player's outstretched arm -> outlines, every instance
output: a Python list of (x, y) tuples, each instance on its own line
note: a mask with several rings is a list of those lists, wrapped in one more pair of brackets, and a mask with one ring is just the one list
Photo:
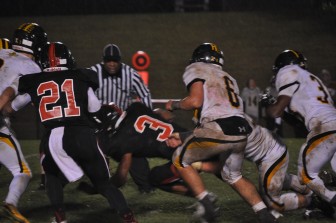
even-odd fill
[(113, 184), (117, 187), (121, 187), (122, 186), (126, 183), (128, 174), (131, 166), (132, 160), (132, 153), (126, 153), (128, 154), (124, 154), (121, 160), (118, 165), (116, 173), (113, 175), (111, 179)]
[(6, 104), (12, 100), (13, 100), (14, 96), (15, 96), (15, 92), (13, 88), (9, 87), (7, 87), (0, 96), (0, 110), (2, 110)]

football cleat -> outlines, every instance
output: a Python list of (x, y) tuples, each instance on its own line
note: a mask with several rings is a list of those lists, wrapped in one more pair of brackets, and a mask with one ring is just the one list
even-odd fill
[(303, 218), (307, 220), (316, 219), (325, 219), (326, 217), (321, 210), (316, 209), (310, 210), (311, 209), (306, 209), (303, 215)]
[(304, 218), (321, 218), (321, 215), (328, 218), (334, 218), (335, 215), (335, 211), (333, 207), (329, 202), (325, 201), (319, 197), (315, 194), (312, 195), (312, 200), (308, 207), (306, 209), (304, 214)]
[(336, 187), (336, 177), (335, 173), (334, 173), (331, 171), (324, 170), (319, 173), (319, 176), (324, 183), (325, 186), (330, 187)]
[(192, 219), (193, 221), (197, 221), (203, 223), (207, 223), (214, 222), (217, 217), (219, 217), (219, 207), (216, 207), (217, 196), (216, 195), (212, 193), (208, 193), (203, 199), (189, 207), (190, 208), (194, 208), (196, 209), (192, 215)]
[(121, 216), (121, 217), (123, 221), (123, 223), (138, 223), (138, 222), (135, 218), (134, 214), (131, 212), (128, 213)]
[(67, 222), (64, 210), (62, 210), (61, 208), (59, 209), (56, 211), (55, 210), (54, 217), (55, 215), (53, 223), (67, 223)]
[(29, 220), (24, 217), (17, 209), (14, 205), (8, 204), (6, 203), (1, 207), (0, 212), (0, 217), (6, 218), (7, 219), (13, 222), (18, 223), (30, 223)]
[(275, 216), (269, 212), (267, 208), (265, 208), (261, 210), (257, 212), (257, 213), (259, 220), (260, 223), (277, 223), (279, 222)]

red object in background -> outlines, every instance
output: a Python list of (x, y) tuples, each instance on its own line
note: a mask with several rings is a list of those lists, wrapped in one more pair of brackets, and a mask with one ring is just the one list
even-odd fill
[(146, 52), (142, 51), (137, 51), (132, 57), (132, 61), (133, 67), (137, 70), (139, 74), (142, 78), (146, 86), (148, 86), (149, 77), (149, 73), (146, 71), (148, 68), (150, 64), (150, 58), (148, 54)]

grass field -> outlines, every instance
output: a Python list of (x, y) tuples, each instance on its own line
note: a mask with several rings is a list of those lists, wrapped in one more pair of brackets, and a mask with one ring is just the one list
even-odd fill
[[(190, 218), (192, 214), (192, 210), (186, 208), (194, 203), (194, 199), (180, 196), (157, 190), (153, 194), (147, 195), (139, 194), (131, 178), (126, 185), (121, 189), (125, 195), (129, 204), (134, 211), (140, 223), (185, 223), (190, 222)], [(65, 198), (68, 220), (69, 223), (118, 223), (118, 216), (110, 212), (107, 202), (104, 198), (99, 195), (88, 195), (76, 190), (78, 182), (65, 186)], [(40, 181), (39, 176), (38, 141), (32, 140), (21, 141), (24, 153), (29, 163), (34, 175), (32, 180), (27, 190), (20, 201), (20, 211), (33, 223), (48, 223), (53, 214), (49, 205), (49, 201), (46, 196), (45, 192), (37, 190)], [(219, 197), (219, 203), (221, 210), (221, 216), (217, 223), (246, 223), (257, 222), (256, 217), (251, 208), (228, 186), (211, 175), (203, 174), (202, 176), (209, 190), (215, 192)], [(289, 172), (296, 173), (296, 163), (298, 151), (303, 141), (302, 139), (285, 139), (289, 148), (291, 159), (289, 167)], [(0, 196), (3, 200), (7, 192), (11, 177), (8, 171), (2, 167), (0, 173)], [(308, 222), (302, 218), (303, 209), (286, 213), (279, 222), (293, 223)], [(244, 174), (254, 182), (257, 183), (256, 168), (252, 163), (245, 162), (244, 167)], [(149, 163), (153, 166), (165, 161), (158, 159), (151, 159)], [(309, 222), (334, 222), (327, 219), (321, 219), (319, 220), (309, 220)], [(116, 164), (112, 162), (111, 168), (112, 172)], [(1, 223), (7, 223), (6, 221), (0, 220)]]

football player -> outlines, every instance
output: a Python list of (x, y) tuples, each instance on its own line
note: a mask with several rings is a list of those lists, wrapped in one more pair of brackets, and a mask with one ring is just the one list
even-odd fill
[[(260, 126), (254, 123), (251, 117), (245, 116), (253, 130), (248, 137), (247, 144), (244, 154), (245, 158), (249, 161), (254, 162), (257, 166), (259, 174), (259, 180), (260, 192), (264, 200), (275, 216), (279, 217), (282, 215), (277, 212), (281, 212), (308, 207), (310, 210), (315, 209), (320, 209), (315, 212), (322, 212), (325, 217), (333, 218), (335, 211), (328, 203), (316, 197), (306, 185), (301, 185), (297, 176), (286, 172), (288, 167), (289, 157), (286, 147), (279, 138), (267, 129)], [(188, 189), (184, 183), (178, 180), (179, 177), (171, 169), (169, 164), (153, 167), (151, 177), (153, 180), (153, 184), (166, 191), (181, 194), (188, 195)], [(193, 167), (200, 171), (211, 173), (219, 176), (221, 169), (219, 160), (214, 159), (207, 161), (193, 163)], [(175, 141), (174, 147), (179, 146), (182, 142)], [(292, 192), (283, 193), (288, 190), (294, 191)]]
[(278, 94), (276, 101), (264, 98), (264, 103), (268, 104), (267, 109), (267, 113), (274, 118), (283, 116), (286, 110), (304, 123), (309, 133), (304, 144), (302, 145), (299, 156), (298, 165), (298, 175), (302, 183), (306, 185), (320, 197), (335, 206), (336, 204), (336, 192), (326, 188), (318, 174), (326, 164), (330, 162), (334, 172), (336, 169), (336, 160), (335, 156), (336, 148), (336, 110), (328, 90), (317, 76), (307, 71), (306, 59), (303, 54), (295, 50), (285, 50), (276, 57), (273, 68), (275, 75), (275, 83)]
[[(216, 218), (218, 209), (211, 200), (199, 174), (191, 165), (194, 162), (204, 160), (217, 155), (221, 155), (221, 159), (224, 164), (221, 174), (223, 179), (231, 185), (253, 208), (263, 222), (275, 222), (276, 220), (268, 211), (265, 205), (252, 182), (241, 175), (241, 169), (244, 156), (244, 150), (247, 140), (247, 135), (251, 132), (251, 128), (244, 117), (243, 106), (243, 102), (239, 95), (239, 89), (235, 79), (222, 69), (224, 62), (223, 53), (214, 43), (203, 43), (194, 50), (189, 66), (187, 66), (183, 75), (183, 80), (188, 90), (188, 96), (179, 101), (169, 101), (166, 105), (166, 110), (174, 110), (178, 109), (187, 110), (202, 108), (200, 116), (200, 125), (190, 134), (182, 138), (183, 143), (175, 152), (173, 158), (173, 162), (185, 183), (190, 187), (194, 195), (205, 208), (204, 219), (211, 223)], [(172, 134), (168, 141), (168, 145), (170, 140), (181, 139), (177, 134)]]
[[(35, 61), (39, 53), (41, 46), (47, 42), (47, 35), (42, 27), (35, 23), (24, 23), (16, 29), (13, 36), (12, 45), (12, 49), (8, 49), (11, 43), (7, 40), (3, 39), (1, 41), (0, 60), (0, 111), (4, 105), (15, 97), (15, 91), (10, 87), (12, 83), (19, 75), (24, 75), (42, 71)], [(0, 217), (6, 218), (16, 222), (24, 223), (29, 222), (17, 209), (18, 203), (21, 196), (25, 190), (32, 176), (32, 173), (22, 153), (20, 145), (15, 137), (13, 132), (10, 128), (8, 119), (1, 115), (0, 140), (0, 162), (12, 173), (13, 178), (9, 187), (9, 191), (3, 205), (0, 210)]]
[[(112, 177), (114, 184), (119, 187), (125, 184), (130, 165), (133, 156), (144, 157), (158, 157), (170, 160), (176, 148), (168, 147), (165, 142), (170, 132), (177, 131), (186, 131), (174, 123), (167, 121), (142, 104), (140, 103), (134, 103), (121, 115), (111, 116), (111, 120), (110, 125), (106, 125), (105, 129), (109, 129), (110, 134), (108, 155), (114, 154), (119, 157), (120, 162), (116, 172)], [(252, 133), (248, 137), (247, 146), (245, 150), (245, 159), (252, 161), (257, 165), (259, 172), (260, 191), (268, 206), (280, 212), (301, 208), (311, 204), (311, 192), (307, 187), (300, 184), (296, 175), (286, 173), (289, 158), (286, 146), (267, 129), (255, 124), (249, 117), (246, 117), (253, 129)], [(170, 161), (160, 166), (152, 167), (150, 178), (153, 185), (165, 191), (189, 196), (193, 195), (181, 178), (172, 162)], [(193, 163), (192, 165), (196, 170), (215, 174), (220, 178), (221, 167), (218, 158), (214, 158), (207, 161)], [(323, 210), (330, 217), (333, 213), (333, 209)], [(291, 189), (295, 192), (283, 193), (283, 191)], [(327, 206), (318, 205), (320, 209)]]
[(59, 42), (53, 42), (47, 44), (43, 47), (40, 60), (43, 72), (30, 75), (22, 76), (19, 80), (18, 90), (21, 94), (11, 103), (11, 107), (5, 107), (8, 113), (12, 110), (17, 111), (28, 103), (32, 102), (37, 110), (39, 115), (40, 120), (47, 130), (42, 141), (45, 155), (41, 161), (46, 174), (46, 182), (47, 194), (55, 212), (55, 218), (57, 223), (66, 223), (65, 208), (63, 202), (63, 187), (69, 182), (73, 182), (81, 178), (84, 173), (88, 176), (93, 184), (100, 194), (107, 198), (112, 208), (117, 210), (119, 214), (125, 223), (137, 223), (132, 212), (128, 206), (122, 192), (110, 182), (110, 172), (104, 156), (97, 143), (96, 137), (93, 126), (92, 116), (98, 117), (102, 114), (109, 113), (109, 107), (102, 108), (98, 99), (93, 92), (98, 86), (98, 80), (91, 69), (75, 69), (75, 61), (69, 49), (63, 44)]

